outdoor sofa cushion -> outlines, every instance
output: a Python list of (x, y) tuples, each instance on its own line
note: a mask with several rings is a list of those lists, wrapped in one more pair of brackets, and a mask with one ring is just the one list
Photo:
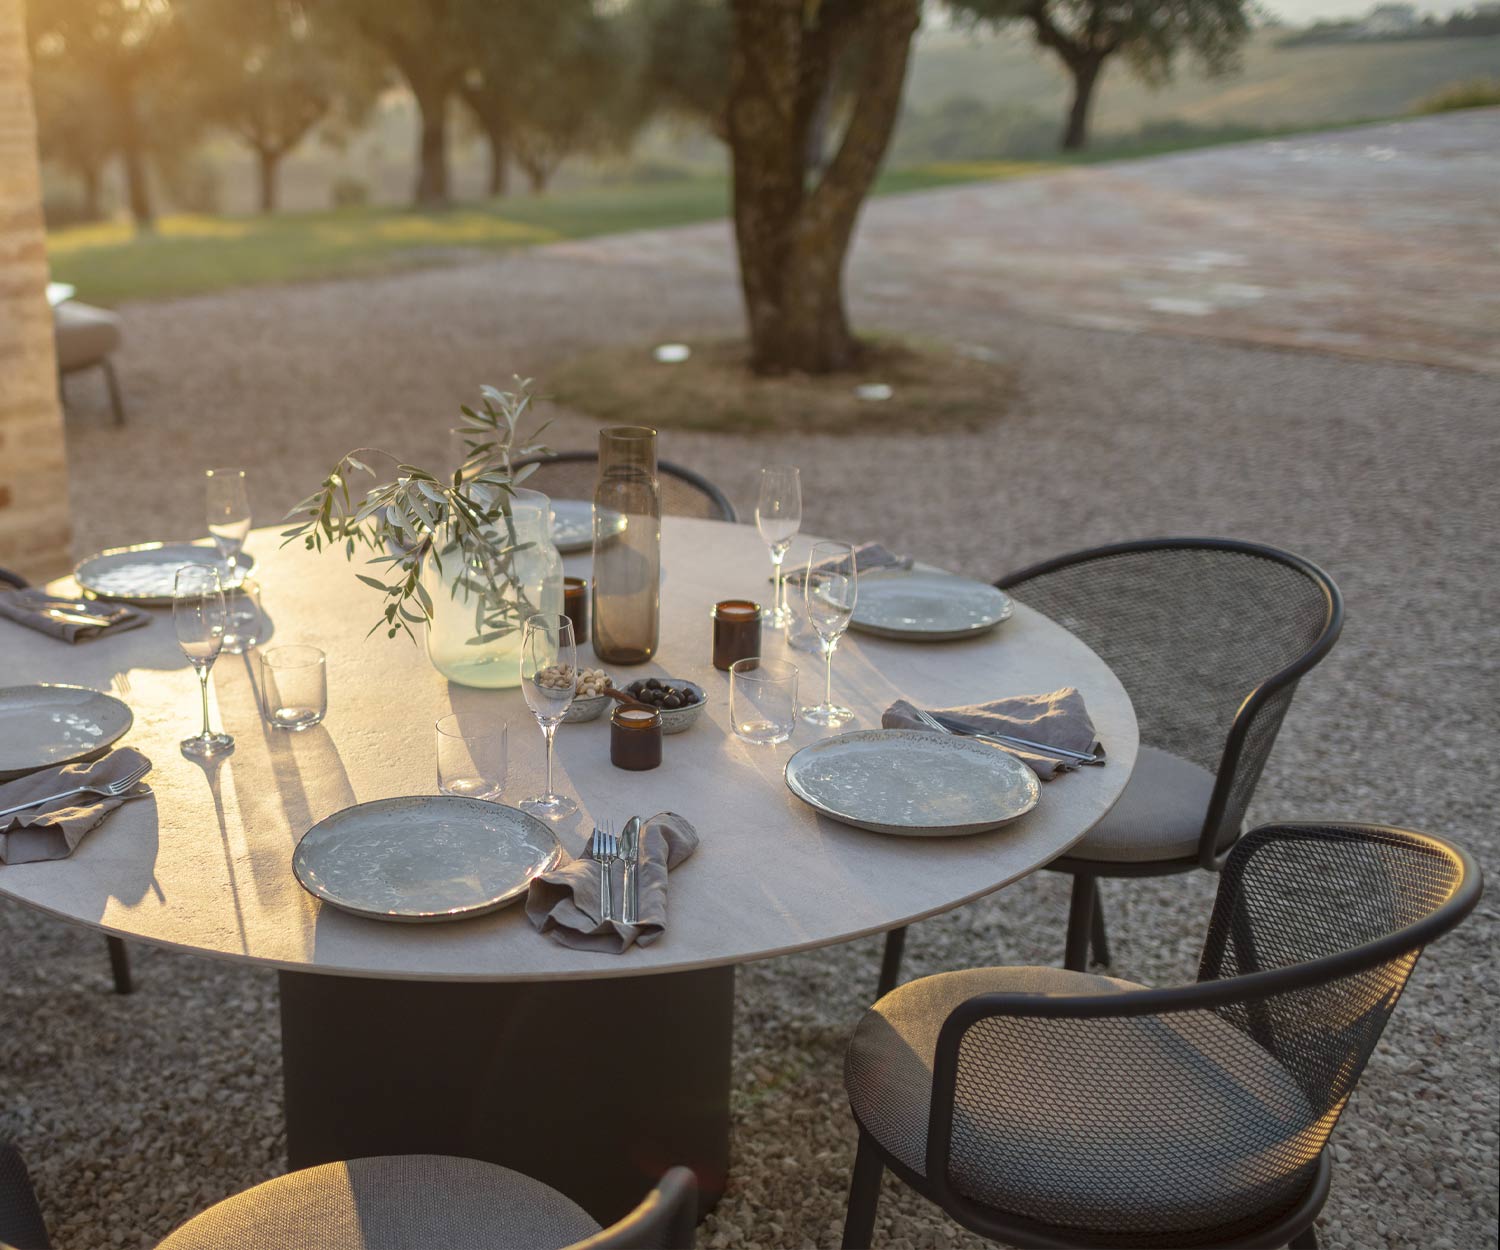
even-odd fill
[(57, 363), (62, 373), (97, 365), (119, 347), (121, 340), (120, 318), (110, 311), (76, 301), (67, 301), (54, 308)]

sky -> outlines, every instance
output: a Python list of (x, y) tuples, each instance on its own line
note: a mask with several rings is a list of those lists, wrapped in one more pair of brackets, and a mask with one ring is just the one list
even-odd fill
[[(1299, 25), (1318, 20), (1327, 20), (1363, 16), (1374, 6), (1376, 0), (1263, 0), (1264, 7), (1290, 23)], [(1469, 0), (1414, 0), (1419, 12), (1444, 16), (1454, 11), (1471, 7)]]

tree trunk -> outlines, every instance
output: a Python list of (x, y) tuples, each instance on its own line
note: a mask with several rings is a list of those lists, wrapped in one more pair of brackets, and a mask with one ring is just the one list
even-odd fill
[(78, 170), (82, 184), (85, 216), (91, 221), (100, 221), (103, 217), (102, 172), (98, 165), (89, 165)]
[(279, 166), (284, 152), (267, 148), (258, 148), (257, 153), (257, 162), (259, 193), (259, 206), (261, 214), (271, 214), (276, 211), (277, 201)]
[(1094, 92), (1103, 63), (1102, 58), (1087, 58), (1068, 63), (1074, 80), (1074, 95), (1061, 138), (1061, 148), (1066, 151), (1076, 151), (1084, 149), (1087, 145), (1089, 116)]
[(124, 167), (128, 206), (137, 230), (143, 233), (154, 232), (154, 217), (151, 200), (146, 157), (132, 85), (128, 81), (118, 80), (111, 85), (118, 131), (120, 155)]
[[(879, 168), (896, 121), (911, 39), (919, 20), (919, 0), (872, 0), (839, 26), (808, 24), (803, 0), (734, 0), (728, 124), (732, 156), (735, 230), (751, 345), (750, 368), (765, 375), (793, 371), (820, 374), (854, 368), (861, 354), (845, 313), (842, 282), (844, 264), (861, 204)], [(841, 142), (815, 186), (808, 186), (810, 139), (838, 51), (854, 21), (864, 22), (871, 43), (862, 63), (851, 118)]]
[(507, 154), (503, 136), (496, 134), (488, 134), (489, 162), (487, 184), (487, 195), (493, 198), (505, 196), (508, 190), (507, 173)]
[(418, 172), (414, 193), (415, 204), (420, 207), (442, 207), (448, 205), (450, 193), (446, 143), (446, 127), (449, 90), (446, 85), (411, 81), (419, 112)]
[(549, 166), (545, 163), (529, 162), (523, 164), (523, 168), (528, 180), (529, 188), (529, 194), (535, 196), (545, 193), (555, 167)]

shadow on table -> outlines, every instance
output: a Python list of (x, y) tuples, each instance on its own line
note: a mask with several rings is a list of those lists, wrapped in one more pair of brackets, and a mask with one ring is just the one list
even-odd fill
[(236, 926), (242, 952), (249, 954), (249, 949), (235, 866), (235, 855), (231, 846), (223, 798), (220, 774), (225, 763), (232, 759), (232, 754), (210, 759), (194, 759), (186, 757), (203, 771), (213, 800), (217, 825), (226, 866), (227, 876), (234, 908)]

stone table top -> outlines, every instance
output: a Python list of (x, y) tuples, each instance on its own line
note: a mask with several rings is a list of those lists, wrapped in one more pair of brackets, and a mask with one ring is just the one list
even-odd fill
[[(788, 791), (781, 772), (791, 753), (825, 733), (800, 721), (790, 744), (752, 748), (729, 730), (728, 677), (710, 666), (710, 608), (719, 598), (768, 596), (769, 559), (753, 527), (668, 517), (663, 522), (662, 643), (652, 664), (616, 672), (619, 682), (654, 674), (693, 679), (707, 690), (708, 707), (692, 730), (666, 738), (663, 767), (643, 774), (619, 771), (608, 763), (608, 719), (559, 727), (556, 746), (557, 789), (577, 796), (581, 811), (555, 827), (566, 851), (577, 854), (594, 819), (675, 810), (697, 825), (703, 846), (672, 875), (668, 931), (655, 945), (618, 956), (568, 950), (535, 933), (517, 905), (486, 917), (422, 926), (380, 923), (322, 906), (298, 886), (289, 864), (298, 839), (318, 820), (351, 804), (398, 795), (435, 793), (434, 720), (448, 712), (498, 715), (510, 723), (507, 802), (544, 788), (543, 738), (519, 691), (485, 691), (451, 685), (409, 639), (364, 634), (379, 612), (379, 595), (358, 582), (340, 554), (279, 547), (276, 529), (257, 530), (249, 538), (275, 643), (313, 643), (328, 653), (329, 709), (324, 725), (296, 734), (266, 728), (259, 717), (254, 656), (221, 656), (212, 673), (213, 718), (237, 739), (235, 753), (207, 769), (181, 756), (178, 741), (199, 729), (197, 680), (178, 648), (167, 609), (145, 628), (72, 646), (0, 621), (0, 686), (62, 681), (114, 692), (134, 709), (135, 725), (122, 741), (152, 758), (154, 796), (121, 806), (67, 860), (0, 867), (0, 893), (69, 921), (196, 954), (296, 970), (371, 977), (506, 981), (633, 975), (739, 963), (843, 941), (944, 912), (1013, 882), (1064, 852), (1107, 812), (1125, 786), (1137, 753), (1137, 726), (1129, 698), (1109, 668), (1073, 634), (1020, 604), (1012, 618), (981, 639), (919, 646), (849, 633), (835, 655), (835, 695), (859, 714), (853, 728), (877, 728), (882, 710), (899, 695), (931, 707), (1075, 685), (1082, 691), (1109, 754), (1109, 766), (1070, 773), (1045, 786), (1037, 809), (1000, 830), (969, 837), (908, 839), (865, 832), (818, 816)], [(788, 656), (821, 688), (821, 662), (768, 633), (764, 654)], [(586, 555), (565, 560), (569, 573), (588, 574)], [(580, 647), (580, 664), (597, 665), (590, 648)]]

